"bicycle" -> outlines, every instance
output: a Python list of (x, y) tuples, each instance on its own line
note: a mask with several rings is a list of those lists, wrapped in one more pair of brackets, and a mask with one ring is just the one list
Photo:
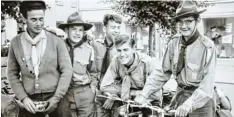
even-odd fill
[[(107, 96), (102, 95), (98, 95), (96, 96), (108, 99), (111, 99), (116, 101), (120, 101), (124, 103), (124, 105), (119, 107), (118, 112), (120, 116), (127, 117), (131, 117), (136, 116), (141, 117), (143, 113), (142, 111), (143, 107), (145, 109), (150, 109), (152, 113), (149, 117), (176, 117), (175, 112), (175, 110), (166, 111), (162, 108), (158, 106), (152, 106), (151, 104), (141, 105), (135, 103), (134, 101), (130, 100), (125, 101), (118, 97), (107, 93)], [(137, 111), (134, 111), (133, 107), (134, 108), (138, 108)], [(157, 115), (154, 114), (154, 112), (157, 112)]]

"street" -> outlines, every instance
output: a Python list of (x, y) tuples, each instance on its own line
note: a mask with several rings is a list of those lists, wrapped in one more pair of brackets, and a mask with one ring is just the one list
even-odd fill
[[(229, 98), (231, 102), (232, 107), (233, 109), (234, 107), (234, 92), (233, 94), (234, 86), (234, 59), (217, 59), (216, 76), (216, 84), (219, 88), (223, 90), (223, 91)], [(234, 115), (234, 111), (232, 108), (232, 114)]]
[(233, 79), (234, 73), (234, 59), (217, 59), (216, 75), (216, 80), (217, 82), (230, 83), (234, 85), (234, 77)]

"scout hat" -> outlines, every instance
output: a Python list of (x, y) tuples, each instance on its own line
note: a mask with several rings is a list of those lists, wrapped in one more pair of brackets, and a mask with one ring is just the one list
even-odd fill
[(84, 29), (85, 31), (90, 29), (91, 27), (92, 29), (92, 24), (86, 23), (82, 20), (78, 12), (76, 12), (72, 14), (68, 17), (67, 22), (67, 23), (60, 24), (58, 27), (58, 28), (63, 29), (71, 25), (79, 25), (84, 26)]
[(189, 0), (184, 0), (178, 7), (176, 11), (176, 16), (172, 18), (176, 19), (175, 20), (179, 19), (183, 17), (186, 17), (195, 15), (200, 14), (206, 11), (206, 9), (198, 10), (198, 7), (197, 6), (193, 1)]

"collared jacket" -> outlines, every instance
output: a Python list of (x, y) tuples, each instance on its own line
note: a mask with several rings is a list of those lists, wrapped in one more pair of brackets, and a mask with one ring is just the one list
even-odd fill
[[(137, 52), (133, 55), (135, 56), (134, 60), (133, 65), (129, 66), (137, 66), (130, 74), (129, 72), (131, 79), (131, 85), (130, 89), (134, 90), (138, 90), (141, 91), (145, 85), (145, 82), (148, 77), (152, 77), (152, 75), (154, 75), (155, 64), (157, 64), (157, 61), (153, 61), (152, 58), (145, 54), (138, 52)], [(123, 65), (120, 62), (117, 57), (114, 57), (111, 62), (105, 75), (104, 76), (100, 86), (100, 90), (104, 92), (106, 92), (113, 93), (118, 95), (121, 94), (121, 83), (125, 75), (125, 73), (127, 70), (127, 68)], [(162, 94), (161, 90), (150, 95), (148, 99), (153, 100), (160, 100), (162, 95)]]
[(215, 47), (212, 41), (207, 37), (203, 35), (199, 34), (199, 36), (196, 41), (187, 47), (185, 55), (185, 66), (182, 70), (180, 74), (176, 77), (176, 69), (180, 51), (181, 45), (181, 40), (182, 36), (178, 35), (174, 37), (173, 38), (169, 43), (163, 58), (162, 64), (161, 65), (156, 67), (156, 71), (153, 77), (149, 77), (146, 82), (145, 86), (142, 93), (143, 96), (147, 97), (152, 93), (156, 91), (162, 87), (169, 79), (171, 75), (173, 75), (179, 85), (191, 87), (197, 87), (189, 98), (185, 100), (184, 104), (186, 104), (190, 106), (194, 110), (203, 107), (209, 100), (213, 98), (214, 94), (215, 66), (216, 68), (216, 56)]
[(34, 76), (34, 71), (29, 69), (27, 63), (24, 53), (21, 41), (22, 35), (22, 33), (13, 38), (10, 45), (8, 57), (7, 74), (11, 87), (18, 99), (22, 100), (23, 98), (33, 94), (44, 93), (49, 92), (53, 92), (55, 97), (62, 98), (66, 93), (70, 83), (72, 74), (72, 68), (70, 58), (64, 42), (63, 39), (47, 31), (45, 31), (46, 33), (47, 41), (44, 54), (41, 60), (40, 64), (38, 80), (36, 82), (35, 74)]

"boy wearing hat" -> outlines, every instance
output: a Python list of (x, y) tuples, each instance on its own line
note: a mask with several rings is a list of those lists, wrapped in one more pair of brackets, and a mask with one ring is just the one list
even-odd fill
[[(128, 35), (122, 34), (118, 36), (114, 40), (117, 51), (117, 56), (113, 58), (101, 82), (100, 86), (100, 90), (105, 93), (108, 93), (116, 95), (121, 97), (122, 100), (126, 101), (130, 99), (134, 99), (136, 95), (140, 93), (144, 86), (146, 79), (150, 77), (154, 77), (153, 73), (154, 71), (155, 65), (154, 67), (155, 62), (152, 61), (151, 57), (145, 54), (138, 52), (136, 52), (135, 47), (135, 40), (130, 38)], [(160, 101), (162, 96), (162, 92), (160, 91), (152, 94), (147, 100), (150, 103), (160, 105)], [(144, 109), (143, 112), (143, 116), (148, 117), (151, 113), (152, 115), (151, 110)]]
[(206, 10), (199, 11), (195, 3), (189, 0), (181, 3), (177, 9), (175, 18), (177, 22), (179, 30), (181, 35), (173, 37), (173, 38), (169, 43), (164, 56), (163, 59), (161, 68), (155, 70), (157, 71), (154, 77), (149, 77), (146, 81), (145, 87), (143, 89), (142, 93), (135, 98), (136, 102), (141, 104), (145, 103), (145, 98), (148, 98), (150, 94), (154, 92), (159, 90), (169, 79), (172, 74), (176, 80), (178, 84), (177, 91), (174, 98), (172, 99), (170, 107), (173, 109), (176, 109), (176, 115), (180, 116), (197, 117), (215, 117), (214, 102), (213, 98), (214, 96), (214, 87), (216, 60), (216, 54), (215, 47), (212, 41), (207, 37), (199, 33), (197, 26), (200, 20), (199, 14)]
[(71, 85), (68, 91), (66, 96), (68, 100), (68, 104), (64, 102), (63, 109), (66, 104), (71, 110), (71, 113), (64, 113), (59, 116), (64, 117), (65, 114), (72, 114), (83, 117), (92, 117), (95, 110), (94, 106), (94, 102), (96, 83), (96, 77), (91, 74), (97, 71), (95, 71), (95, 66), (91, 66), (94, 59), (94, 51), (92, 47), (84, 41), (85, 32), (91, 28), (92, 28), (92, 25), (84, 22), (80, 17), (78, 12), (75, 12), (68, 17), (67, 23), (61, 24), (58, 27), (62, 29), (68, 34), (68, 38), (65, 41), (70, 55), (73, 68), (73, 72)]
[(44, 25), (44, 20), (46, 7), (45, 2), (41, 1), (23, 1), (20, 5), (20, 11), (23, 15), (26, 20), (27, 27), (26, 31), (20, 34), (13, 38), (10, 45), (8, 58), (7, 73), (8, 77), (11, 87), (15, 94), (18, 99), (22, 102), (25, 109), (22, 111), (20, 113), (26, 116), (31, 116), (44, 117), (47, 113), (51, 117), (57, 117), (56, 108), (60, 101), (66, 93), (69, 86), (72, 74), (72, 68), (70, 58), (64, 42), (61, 38), (43, 29)]

